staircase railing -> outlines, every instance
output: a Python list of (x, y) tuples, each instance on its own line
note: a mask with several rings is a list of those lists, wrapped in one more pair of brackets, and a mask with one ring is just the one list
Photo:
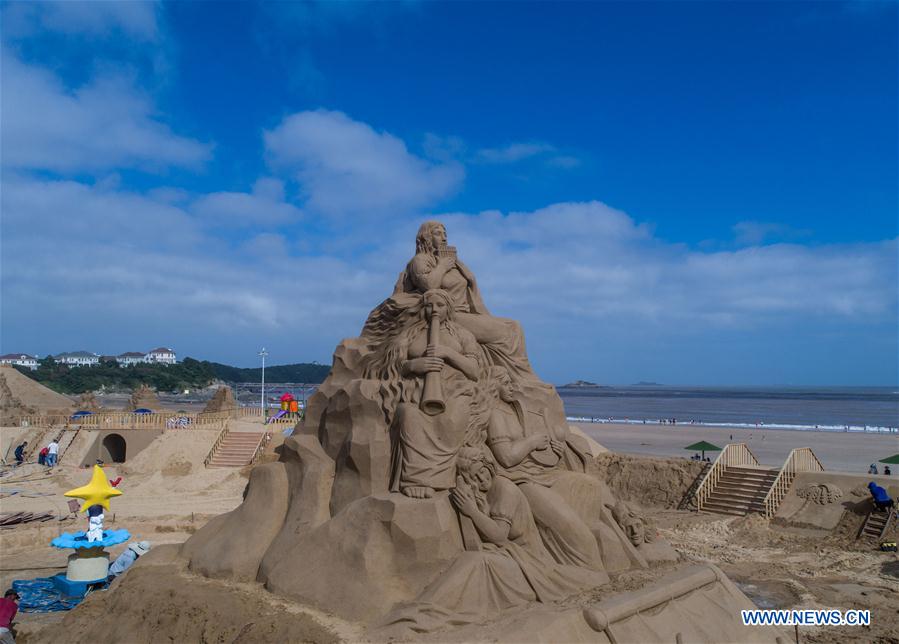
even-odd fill
[(711, 466), (697, 489), (695, 495), (697, 510), (701, 510), (721, 478), (728, 468), (751, 465), (759, 465), (759, 461), (744, 443), (726, 445)]
[(204, 466), (208, 466), (214, 457), (218, 449), (229, 432), (228, 424), (225, 424), (217, 437), (204, 461)]
[(253, 455), (248, 464), (253, 465), (263, 453), (265, 448), (272, 438), (272, 432), (265, 432), (261, 438), (255, 450)]
[(824, 471), (824, 467), (809, 447), (795, 449), (791, 451), (770, 488), (763, 502), (765, 507), (765, 516), (770, 519), (774, 516), (796, 477), (799, 472), (817, 472)]

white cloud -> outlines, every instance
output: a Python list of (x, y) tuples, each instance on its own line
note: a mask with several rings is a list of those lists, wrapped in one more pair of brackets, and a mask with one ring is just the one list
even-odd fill
[(774, 240), (793, 240), (810, 236), (812, 231), (805, 229), (797, 229), (782, 223), (748, 220), (739, 222), (732, 227), (734, 232), (736, 244), (745, 245), (757, 245)]
[(6, 3), (2, 12), (5, 34), (14, 37), (27, 37), (43, 31), (55, 32), (67, 35), (84, 35), (99, 37), (120, 33), (138, 41), (152, 42), (158, 40), (159, 32), (156, 14), (158, 6), (157, 2), (145, 2), (137, 0), (110, 0), (104, 1), (63, 0), (59, 1), (15, 2)]
[(534, 157), (542, 154), (555, 151), (554, 147), (548, 144), (542, 143), (514, 143), (505, 146), (494, 148), (485, 148), (478, 151), (476, 157), (478, 160), (489, 163), (514, 163), (525, 159)]
[[(328, 246), (330, 235), (311, 236), (309, 251), (298, 252), (298, 238), (305, 239), (311, 232), (258, 231), (240, 243), (220, 236), (222, 228), (203, 225), (181, 198), (173, 201), (164, 190), (146, 196), (107, 186), (8, 176), (3, 187), (2, 285), (4, 350), (58, 351), (74, 345), (103, 347), (113, 338), (124, 345), (165, 330), (169, 342), (194, 355), (238, 362), (262, 342), (279, 347), (284, 360), (327, 358), (340, 338), (357, 334), (368, 312), (391, 291), (397, 275), (412, 255), (419, 217), (387, 221), (378, 235), (362, 238), (356, 227), (342, 234), (340, 250)], [(758, 360), (757, 374), (778, 358), (763, 348), (788, 345), (799, 359), (818, 360), (831, 350), (851, 362), (860, 342), (870, 352), (895, 339), (897, 304), (897, 241), (817, 246), (782, 244), (708, 253), (658, 239), (651, 228), (600, 202), (556, 204), (531, 212), (440, 215), (461, 258), (473, 269), (491, 312), (522, 321), (534, 362), (559, 379), (578, 375), (615, 374), (614, 367), (597, 361), (611, 354), (653, 365), (662, 342), (672, 361), (692, 355), (690, 369), (702, 379), (702, 360), (718, 360), (723, 378), (732, 372), (721, 352), (743, 350), (745, 361)], [(280, 183), (263, 180), (249, 197), (276, 201), (282, 196)], [(867, 340), (873, 330), (883, 335), (889, 327), (892, 340)], [(891, 378), (888, 366), (875, 374), (882, 382)], [(763, 347), (755, 357), (746, 346)]]
[(300, 209), (284, 201), (284, 185), (280, 180), (269, 178), (261, 178), (254, 184), (252, 193), (220, 192), (205, 195), (196, 200), (191, 208), (193, 213), (217, 225), (245, 227), (299, 222), (302, 216)]
[(286, 118), (275, 129), (265, 132), (264, 137), (268, 158), (273, 168), (291, 174), (299, 183), (309, 209), (331, 215), (352, 213), (376, 216), (404, 214), (434, 204), (454, 191), (462, 184), (464, 168), (456, 163), (432, 163), (410, 153), (401, 139), (385, 132), (378, 132), (365, 123), (353, 120), (341, 112), (319, 110), (296, 113)]
[(2, 161), (5, 168), (48, 170), (65, 173), (93, 172), (111, 168), (137, 168), (156, 171), (169, 166), (196, 167), (210, 157), (211, 146), (177, 135), (158, 119), (150, 98), (135, 89), (130, 80), (120, 76), (98, 77), (88, 84), (70, 91), (50, 71), (24, 63), (4, 48), (2, 84)]

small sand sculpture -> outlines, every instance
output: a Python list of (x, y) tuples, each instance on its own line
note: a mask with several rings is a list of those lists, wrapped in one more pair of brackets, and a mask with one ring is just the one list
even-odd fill
[(204, 409), (202, 413), (216, 413), (236, 410), (238, 406), (233, 394), (231, 387), (224, 385), (219, 387)]
[(838, 486), (828, 483), (821, 483), (819, 484), (813, 484), (801, 489), (797, 490), (797, 495), (807, 501), (821, 505), (826, 505), (834, 503), (843, 497), (843, 492)]
[(133, 411), (139, 409), (149, 409), (153, 411), (158, 411), (161, 407), (161, 403), (155, 391), (144, 383), (134, 390), (125, 411)]

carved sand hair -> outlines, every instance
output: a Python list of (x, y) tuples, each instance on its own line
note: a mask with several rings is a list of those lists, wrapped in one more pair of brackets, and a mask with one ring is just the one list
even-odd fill
[(432, 289), (419, 296), (413, 296), (415, 302), (410, 306), (403, 306), (391, 297), (370, 315), (362, 334), (372, 352), (363, 359), (363, 371), (365, 379), (372, 379), (381, 381), (380, 390), (383, 410), (388, 427), (391, 426), (397, 404), (404, 398), (404, 385), (409, 383), (402, 375), (402, 366), (408, 357), (409, 346), (420, 333), (426, 333), (428, 328), (427, 303), (432, 298), (442, 299), (446, 305), (446, 319), (442, 331), (448, 335), (458, 338), (460, 333), (454, 321), (455, 316), (450, 295), (442, 289)]
[(444, 228), (443, 224), (439, 222), (431, 220), (423, 223), (419, 228), (416, 238), (416, 254), (422, 253), (434, 255), (437, 251), (432, 242), (432, 232), (436, 227)]

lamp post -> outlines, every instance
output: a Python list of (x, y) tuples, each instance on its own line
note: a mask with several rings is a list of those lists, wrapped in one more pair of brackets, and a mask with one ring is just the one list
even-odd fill
[(262, 359), (261, 393), (261, 408), (263, 421), (265, 422), (266, 418), (265, 403), (265, 357), (269, 354), (264, 347), (258, 354)]

